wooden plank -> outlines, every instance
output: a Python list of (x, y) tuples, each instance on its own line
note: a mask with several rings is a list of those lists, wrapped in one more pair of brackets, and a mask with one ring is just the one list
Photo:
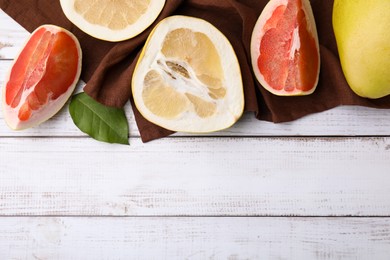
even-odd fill
[(0, 143), (0, 215), (75, 215), (156, 216), (160, 215), (179, 216), (249, 216), (253, 215), (268, 216), (390, 216), (390, 138), (169, 138), (144, 144), (137, 138), (130, 139), (131, 146), (110, 145), (84, 138), (1, 138)]
[(390, 252), (390, 220), (386, 218), (373, 219), (369, 218), (163, 218), (156, 218), (2, 218), (0, 226), (0, 259), (7, 259), (129, 259), (251, 259), (316, 259), (320, 260), (339, 259), (364, 259), (387, 260)]

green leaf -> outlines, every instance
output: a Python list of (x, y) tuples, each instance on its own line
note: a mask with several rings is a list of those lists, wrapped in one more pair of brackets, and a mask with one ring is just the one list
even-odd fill
[(96, 101), (84, 93), (80, 93), (73, 96), (69, 107), (69, 111), (73, 121), (80, 130), (97, 140), (109, 143), (129, 144), (128, 139), (128, 133), (129, 131), (127, 119), (123, 109), (105, 106)]

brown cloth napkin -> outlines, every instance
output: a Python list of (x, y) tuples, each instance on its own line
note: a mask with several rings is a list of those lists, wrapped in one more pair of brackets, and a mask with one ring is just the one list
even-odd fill
[(0, 0), (0, 7), (26, 29), (31, 32), (42, 24), (56, 24), (73, 32), (79, 40), (83, 51), (83, 66), (81, 78), (88, 83), (83, 90), (89, 95), (105, 105), (119, 107), (123, 107), (127, 101), (131, 100), (138, 128), (144, 142), (169, 135), (173, 132), (154, 125), (143, 118), (137, 110), (132, 101), (130, 84), (132, 75), (138, 55), (148, 35), (156, 23), (165, 17), (176, 14), (192, 16), (202, 18), (208, 21), (218, 28), (231, 42), (236, 52), (241, 67), (245, 96), (245, 111), (254, 112), (257, 119), (275, 122), (282, 122), (291, 121), (306, 115), (326, 110), (341, 105), (358, 105), (379, 108), (390, 108), (390, 96), (374, 100), (362, 98), (353, 93), (349, 87), (342, 72), (338, 56), (337, 49), (332, 27), (332, 14), (333, 0), (311, 0), (319, 37), (321, 57), (321, 69), (319, 83), (316, 90), (312, 95), (297, 97), (278, 97), (266, 91), (255, 79), (251, 69), (250, 58), (250, 41), (252, 30), (259, 15), (268, 1), (264, 0), (167, 0), (165, 7), (155, 23), (140, 35), (132, 39), (117, 43), (112, 43), (94, 39), (81, 31), (69, 22), (62, 12), (59, 1), (45, 0)]

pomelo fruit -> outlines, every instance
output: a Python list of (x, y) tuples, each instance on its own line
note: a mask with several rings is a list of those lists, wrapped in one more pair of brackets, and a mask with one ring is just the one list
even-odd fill
[(282, 96), (307, 95), (313, 93), (317, 85), (320, 71), (320, 59), (318, 37), (312, 9), (308, 0), (270, 0), (263, 10), (257, 21), (253, 30), (251, 41), (251, 55), (252, 67), (255, 75), (260, 84), (271, 93)]
[(141, 33), (155, 21), (165, 5), (165, 0), (118, 0), (114, 1), (100, 0), (60, 0), (61, 7), (66, 17), (74, 24), (86, 33), (96, 38), (107, 41), (116, 42), (132, 38)]
[(12, 65), (3, 89), (2, 101), (4, 117), (8, 125), (15, 130), (20, 130), (35, 126), (47, 120), (59, 111), (63, 106), (71, 95), (78, 81), (80, 75), (82, 54), (79, 42), (73, 34), (66, 30), (57, 26), (51, 25), (43, 25), (35, 30), (31, 35)]
[(341, 65), (348, 84), (355, 93), (360, 96), (374, 99), (390, 95), (390, 0), (335, 0), (333, 8), (333, 26), (337, 44)]
[(147, 120), (167, 129), (175, 131), (199, 133), (216, 131), (230, 127), (239, 119), (243, 112), (244, 104), (243, 86), (239, 64), (233, 48), (227, 38), (215, 27), (205, 20), (184, 16), (173, 16), (163, 20), (154, 28), (147, 41), (137, 63), (132, 80), (132, 90), (135, 103), (139, 111)]

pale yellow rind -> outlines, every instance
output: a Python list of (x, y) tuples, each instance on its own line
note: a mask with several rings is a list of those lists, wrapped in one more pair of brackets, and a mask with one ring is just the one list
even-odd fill
[(335, 0), (333, 11), (333, 26), (342, 68), (347, 81), (352, 90), (358, 95), (363, 97), (375, 99), (390, 95), (390, 1), (386, 0)]

